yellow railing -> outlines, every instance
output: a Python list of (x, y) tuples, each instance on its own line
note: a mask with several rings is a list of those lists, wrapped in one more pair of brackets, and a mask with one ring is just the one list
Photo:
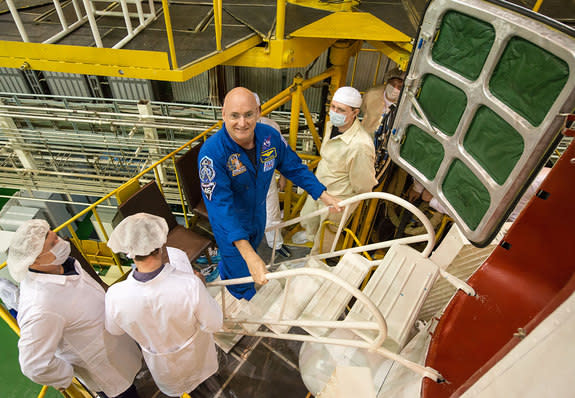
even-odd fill
[[(198, 140), (205, 140), (210, 133), (222, 126), (222, 122), (218, 122), (186, 143), (162, 158), (86, 208), (53, 230), (57, 232), (67, 228), (72, 237), (72, 241), (83, 256), (87, 258), (80, 240), (72, 226), (74, 221), (78, 220), (91, 211), (107, 244), (108, 237), (105, 228), (97, 209), (99, 205), (114, 196), (119, 197), (124, 189), (134, 188), (134, 184), (139, 187), (139, 179), (152, 171), (163, 194), (164, 192), (159, 175), (159, 168), (171, 160), (175, 174), (176, 184), (183, 211), (186, 227), (189, 227), (189, 221), (181, 183), (181, 179), (176, 167), (176, 157), (182, 150), (192, 147)], [(268, 114), (291, 100), (292, 101), (289, 139), (289, 144), (295, 151), (299, 126), (300, 114), (302, 112), (318, 151), (322, 141), (314, 124), (313, 119), (303, 95), (304, 91), (320, 81), (340, 75), (342, 71), (336, 66), (316, 76), (306, 80), (297, 75), (293, 83), (287, 88), (262, 105), (262, 115)], [(305, 199), (305, 194), (298, 197), (292, 193), (292, 185), (290, 181), (283, 196), (286, 219), (293, 218), (302, 206)], [(4, 307), (0, 305), (0, 316), (15, 333), (19, 334), (19, 329), (16, 321)], [(319, 155), (301, 154), (301, 158), (308, 162), (308, 167), (313, 169), (319, 161)], [(76, 387), (65, 392), (65, 396), (76, 397), (83, 397)], [(124, 275), (120, 260), (117, 256), (113, 254), (114, 261), (120, 271), (121, 275)], [(0, 265), (0, 270), (6, 266), (6, 262)], [(45, 395), (45, 389), (40, 393)]]
[(175, 45), (174, 40), (170, 14), (169, 9), (169, 5), (168, 0), (162, 0), (162, 4), (167, 36), (170, 54), (171, 62), (172, 69), (177, 69), (178, 67), (175, 49)]
[[(72, 223), (91, 211), (107, 243), (108, 237), (97, 209), (99, 205), (115, 195), (117, 196), (125, 189), (129, 188), (143, 176), (153, 171), (160, 190), (164, 192), (158, 169), (171, 159), (176, 178), (176, 184), (184, 215), (185, 225), (189, 228), (189, 222), (180, 177), (176, 167), (175, 158), (183, 149), (192, 147), (195, 142), (201, 139), (205, 140), (208, 134), (221, 126), (223, 122), (217, 122), (205, 131), (157, 161), (139, 173), (68, 220), (54, 229), (55, 233), (67, 227), (78, 250), (86, 257), (79, 239), (72, 226)], [(296, 149), (297, 134), (299, 130), (299, 117), (302, 112), (310, 130), (314, 143), (318, 149), (321, 144), (321, 140), (313, 122), (312, 116), (303, 95), (304, 91), (316, 83), (338, 74), (337, 67), (333, 67), (312, 78), (305, 80), (300, 76), (295, 76), (293, 84), (262, 105), (262, 115), (268, 114), (291, 100), (292, 104), (289, 143), (292, 149)], [(304, 197), (297, 197), (292, 194), (292, 185), (290, 181), (283, 196), (286, 218), (287, 219), (293, 218), (303, 204)], [(317, 155), (302, 154), (301, 158), (309, 162), (310, 169), (315, 167), (320, 159)], [(121, 274), (123, 274), (119, 258), (114, 254), (114, 262), (119, 268)], [(0, 265), (0, 270), (6, 266), (5, 262)]]
[[(336, 250), (344, 249), (352, 247), (351, 242), (354, 242), (358, 247), (366, 245), (360, 241), (352, 230), (348, 227), (344, 227), (341, 232), (345, 232), (345, 237), (340, 249), (336, 247), (335, 251)], [(330, 220), (325, 220), (322, 224), (320, 230), (320, 236), (319, 241), (322, 242), (319, 249), (319, 254), (323, 254), (322, 248), (325, 235), (325, 229), (330, 225), (337, 226), (339, 225)], [(373, 259), (367, 251), (362, 252), (367, 259), (372, 261)], [(355, 211), (361, 211), (361, 206)]]

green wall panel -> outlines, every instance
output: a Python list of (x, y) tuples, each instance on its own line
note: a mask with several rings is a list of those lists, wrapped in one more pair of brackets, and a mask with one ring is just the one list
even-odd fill
[(530, 122), (534, 126), (539, 126), (568, 80), (569, 74), (569, 68), (566, 62), (523, 38), (513, 37), (509, 41), (501, 57), (494, 70), (489, 83), (489, 90), (499, 99)]
[(443, 17), (440, 27), (439, 33), (432, 49), (432, 59), (439, 64), (444, 66), (471, 80), (475, 80), (479, 75), (495, 39), (495, 29), (488, 23), (466, 15), (453, 11), (447, 11)]
[(422, 130), (414, 125), (410, 125), (407, 129), (404, 142), (400, 150), (400, 156), (416, 168), (429, 179), (434, 178), (444, 157), (444, 151), (443, 146), (439, 142)]
[(465, 164), (460, 159), (455, 159), (451, 165), (445, 178), (442, 186), (444, 195), (470, 229), (473, 230), (478, 226), (489, 207), (490, 203), (490, 196), (488, 191), (481, 182)]
[(448, 136), (452, 136), (455, 132), (467, 104), (467, 98), (464, 92), (460, 89), (434, 75), (428, 74), (424, 78), (418, 97), (418, 101), (431, 124), (436, 127)]
[(498, 115), (486, 106), (481, 106), (475, 114), (464, 140), (464, 147), (492, 177), (498, 184), (502, 185), (510, 174), (523, 153), (524, 147), (524, 142), (522, 136), (510, 125), (506, 122)]

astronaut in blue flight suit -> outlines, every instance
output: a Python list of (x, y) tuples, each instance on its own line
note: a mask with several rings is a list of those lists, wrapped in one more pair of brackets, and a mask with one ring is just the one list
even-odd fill
[[(319, 198), (328, 206), (332, 206), (333, 211), (342, 211), (337, 204), (337, 199), (327, 193), (326, 189), (289, 146), (279, 133), (271, 127), (257, 122), (260, 116), (259, 109), (253, 93), (245, 88), (238, 87), (227, 93), (222, 110), (223, 127), (205, 142), (200, 151), (198, 165), (203, 195), (210, 221), (222, 258), (218, 266), (222, 279), (229, 279), (251, 276), (257, 284), (267, 284), (265, 263), (255, 251), (264, 235), (266, 216), (266, 197), (275, 169), (304, 189), (315, 199)], [(251, 299), (255, 292), (254, 283), (228, 286), (229, 292), (237, 298)]]

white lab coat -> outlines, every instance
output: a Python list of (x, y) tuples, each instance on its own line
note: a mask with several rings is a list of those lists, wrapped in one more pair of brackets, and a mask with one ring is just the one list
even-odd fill
[(74, 376), (78, 376), (92, 391), (102, 391), (112, 397), (120, 394), (130, 387), (142, 364), (140, 351), (134, 341), (127, 336), (114, 336), (105, 331), (105, 293), (102, 287), (87, 274), (76, 260), (75, 268), (78, 274), (68, 276), (28, 272), (26, 277), (20, 284), (20, 302), (18, 320), (21, 331), (21, 336), (18, 344), (20, 365), (23, 373), (36, 383), (48, 385), (57, 388), (66, 388), (71, 384)]
[(106, 327), (111, 334), (127, 333), (140, 344), (148, 367), (159, 389), (166, 395), (177, 396), (193, 390), (218, 369), (217, 356), (212, 333), (222, 328), (223, 318), (222, 312), (217, 303), (210, 295), (200, 279), (191, 272), (182, 272), (167, 263), (161, 272), (150, 281), (142, 282), (135, 279), (132, 274), (124, 281), (111, 286), (106, 295)]
[(171, 247), (166, 247), (169, 261), (170, 265), (177, 270), (184, 272), (193, 272), (192, 266), (186, 253), (182, 250), (177, 248)]

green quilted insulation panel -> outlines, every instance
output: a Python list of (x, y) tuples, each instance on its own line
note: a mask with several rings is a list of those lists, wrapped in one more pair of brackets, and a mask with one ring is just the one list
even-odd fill
[(519, 196), (533, 170), (541, 164), (559, 134), (560, 124), (556, 108), (565, 113), (573, 108), (573, 78), (575, 55), (574, 38), (550, 21), (533, 21), (529, 12), (520, 13), (502, 3), (481, 0), (430, 1), (423, 18), (405, 86), (393, 126), (400, 140), (391, 140), (388, 145), (392, 159), (416, 178), (443, 204), (448, 204), (450, 214), (460, 226), (470, 241), (479, 246), (488, 245), (514, 203), (507, 199)]
[(512, 171), (523, 152), (524, 148), (524, 142), (522, 136), (510, 125), (494, 112), (486, 106), (482, 106), (476, 112), (464, 139), (464, 147), (493, 178), (500, 185), (504, 184), (507, 178)]
[(513, 37), (509, 41), (493, 73), (489, 83), (489, 89), (499, 99), (527, 120), (534, 126), (539, 126), (566, 83), (569, 76), (569, 68), (566, 62), (523, 38)]
[(490, 196), (488, 191), (481, 182), (465, 164), (460, 159), (455, 159), (451, 165), (443, 182), (442, 188), (444, 195), (470, 229), (473, 230), (478, 226), (489, 207), (490, 203)]
[(447, 11), (443, 17), (438, 36), (432, 48), (432, 59), (439, 64), (449, 68), (461, 75), (471, 80), (475, 80), (479, 75), (495, 39), (495, 29), (488, 23), (466, 15), (453, 11)]
[(400, 150), (400, 156), (420, 171), (424, 176), (430, 180), (434, 178), (444, 157), (444, 151), (443, 147), (439, 142), (419, 128), (411, 124), (407, 129), (404, 142)]
[(429, 74), (424, 77), (422, 85), (419, 93), (418, 100), (425, 114), (432, 125), (440, 130), (447, 135), (452, 136), (456, 129), (465, 109), (467, 102), (466, 94), (460, 89), (434, 75)]

